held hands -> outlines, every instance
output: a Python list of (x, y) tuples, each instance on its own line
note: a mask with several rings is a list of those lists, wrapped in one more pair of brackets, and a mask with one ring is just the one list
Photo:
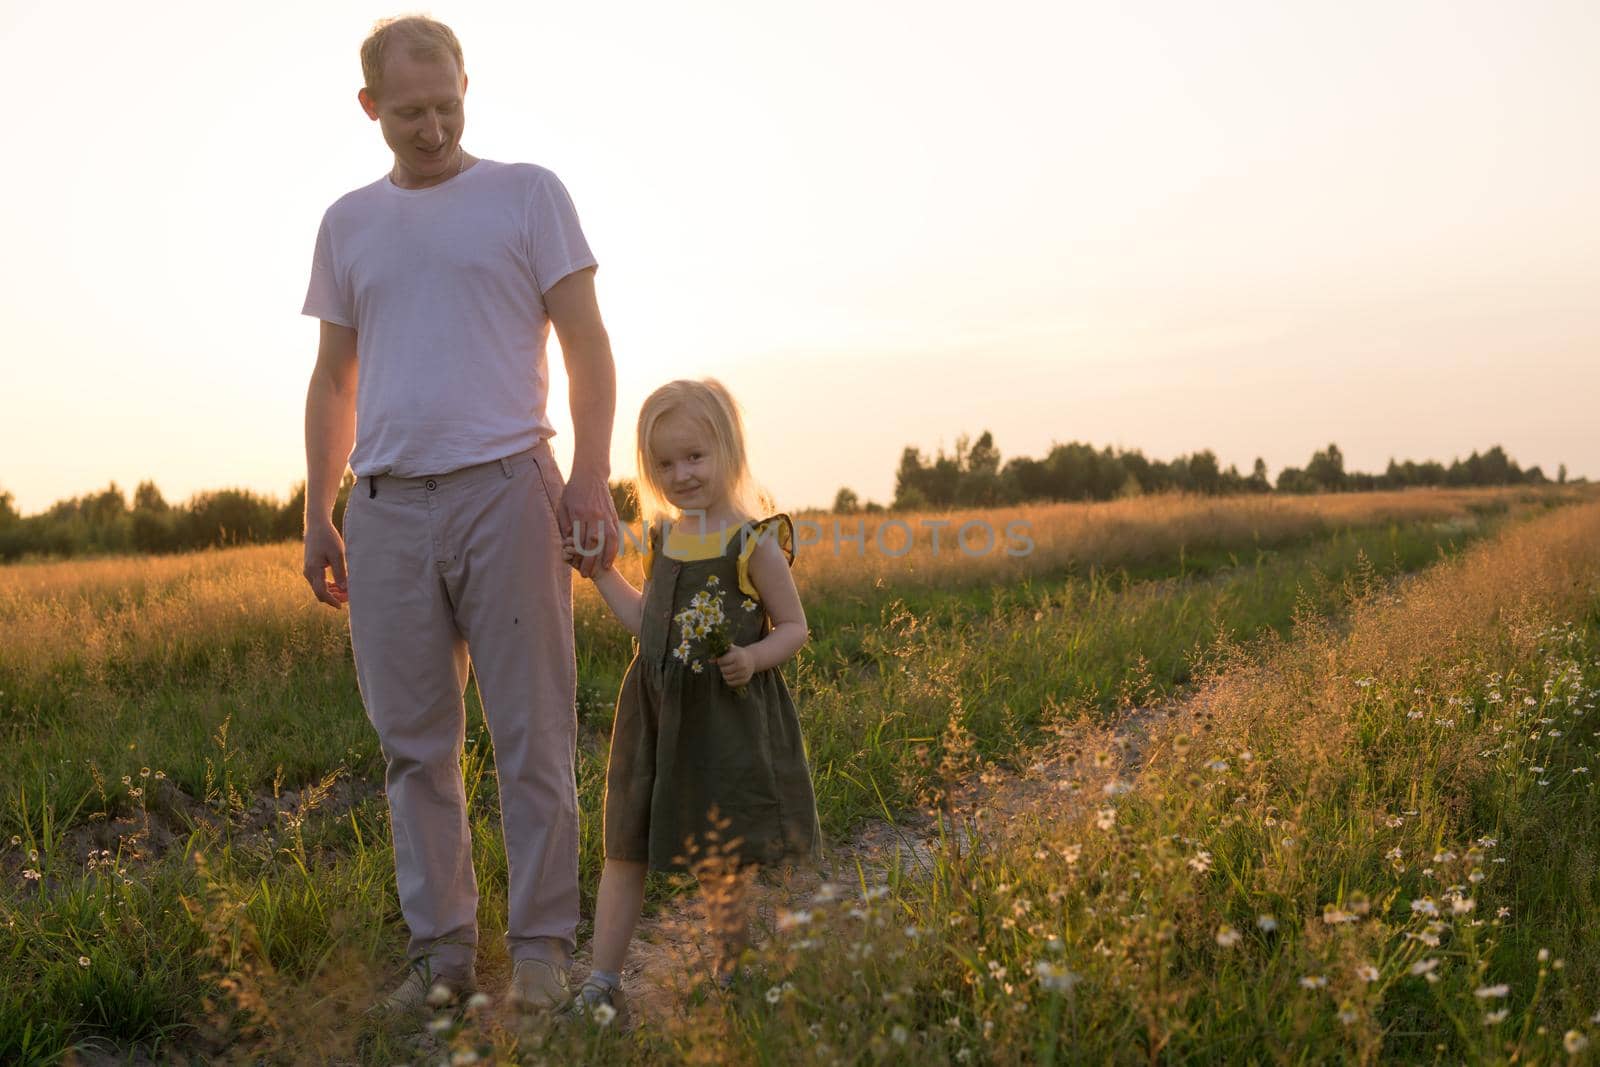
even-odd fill
[[(562, 550), (562, 557), (564, 562), (581, 574), (584, 563), (597, 559), (594, 555), (586, 556), (580, 553), (573, 536), (569, 534), (563, 539)], [(608, 566), (603, 568), (597, 567), (594, 574), (588, 577), (597, 578), (602, 569), (610, 569)]]
[(738, 689), (748, 684), (754, 673), (754, 657), (748, 648), (734, 645), (725, 654), (713, 661), (718, 665), (725, 683), (731, 688)]
[[(619, 521), (606, 479), (577, 469), (564, 486), (557, 512), (558, 524), (565, 540), (573, 543), (573, 557), (568, 557), (564, 548), (563, 557), (585, 577), (593, 578), (602, 570), (609, 569), (617, 553), (620, 541)], [(587, 554), (575, 551), (580, 536)]]

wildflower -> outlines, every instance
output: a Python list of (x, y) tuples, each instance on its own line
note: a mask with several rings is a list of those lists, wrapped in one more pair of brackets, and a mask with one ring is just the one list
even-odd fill
[(1037, 961), (1034, 966), (1034, 973), (1041, 987), (1047, 991), (1064, 993), (1069, 992), (1078, 980), (1078, 976), (1065, 967), (1045, 961)]
[(1204, 873), (1209, 870), (1212, 864), (1212, 854), (1204, 850), (1200, 850), (1187, 861), (1188, 866), (1197, 873)]
[(1369, 963), (1360, 964), (1356, 969), (1356, 974), (1358, 978), (1364, 982), (1369, 983), (1377, 981), (1380, 977), (1380, 973), (1376, 967)]
[(1504, 998), (1509, 994), (1510, 988), (1508, 984), (1502, 984), (1480, 987), (1473, 992), (1476, 997), (1482, 999), (1499, 999)]
[(746, 598), (741, 602), (741, 607), (744, 611), (749, 612), (755, 611), (757, 608), (757, 603), (752, 599)]
[(451, 1029), (454, 1024), (452, 1019), (447, 1016), (440, 1016), (430, 1020), (427, 1024), (426, 1027), (429, 1032), (437, 1035), (445, 1032)]
[(1474, 910), (1475, 906), (1475, 899), (1466, 897), (1457, 894), (1450, 897), (1451, 909), (1453, 914), (1458, 916), (1467, 914)]
[(157, 770), (153, 776), (157, 781), (165, 780), (166, 776), (164, 771)]
[(782, 931), (805, 925), (811, 922), (813, 917), (810, 911), (802, 910), (786, 911), (779, 911), (777, 919), (777, 928)]
[(489, 1007), (492, 1003), (492, 998), (486, 993), (479, 992), (474, 994), (468, 1001), (467, 1006), (469, 1010), (476, 1011), (480, 1011)]
[(602, 1027), (608, 1026), (614, 1021), (616, 1014), (616, 1009), (610, 1004), (602, 1002), (593, 1006), (591, 1013), (594, 1020)]
[(691, 665), (691, 670), (697, 674), (703, 673), (703, 666), (700, 660), (696, 660)]
[(777, 1004), (783, 995), (782, 989), (778, 986), (774, 986), (769, 989), (765, 995), (766, 1002), (773, 1005)]
[(1575, 1056), (1582, 1052), (1588, 1047), (1589, 1041), (1584, 1034), (1576, 1030), (1568, 1030), (1564, 1036), (1563, 1042), (1566, 1050), (1569, 1054)]
[(707, 585), (711, 587), (719, 586), (720, 582), (719, 576), (711, 575), (707, 580)]
[(1440, 913), (1437, 906), (1431, 897), (1424, 897), (1410, 901), (1410, 909), (1414, 913), (1432, 916), (1436, 916)]
[(824, 882), (819, 887), (813, 898), (814, 902), (818, 904), (826, 904), (838, 899), (842, 891), (842, 887), (836, 883), (830, 882)]
[(1346, 1026), (1353, 1025), (1359, 1018), (1358, 1013), (1346, 1002), (1341, 1008), (1337, 1016), (1340, 1022)]
[(441, 1007), (449, 1004), (454, 997), (452, 990), (443, 983), (436, 983), (431, 988), (425, 1001), (428, 1005), (434, 1007)]
[(1302, 976), (1299, 980), (1299, 984), (1302, 988), (1309, 989), (1318, 989), (1326, 987), (1327, 983), (1327, 979), (1323, 976), (1319, 975)]
[(1509, 1009), (1502, 1008), (1485, 1014), (1484, 1019), (1484, 1025), (1489, 1026), (1495, 1025), (1504, 1021), (1509, 1016)]
[(1115, 823), (1116, 817), (1116, 811), (1112, 808), (1102, 808), (1097, 811), (1096, 824), (1099, 829), (1105, 831), (1111, 830)]
[(1229, 768), (1229, 764), (1224, 760), (1219, 758), (1212, 761), (1206, 765), (1208, 769), (1218, 773), (1226, 772)]
[(471, 1049), (458, 1049), (451, 1053), (450, 1061), (451, 1067), (468, 1067), (479, 1062), (480, 1058), (479, 1054)]
[(1215, 939), (1219, 946), (1226, 948), (1232, 947), (1240, 941), (1242, 936), (1239, 931), (1229, 925), (1224, 925), (1218, 929)]
[(21, 838), (17, 835), (13, 835), (10, 840), (10, 845), (14, 847), (21, 845)]
[(1511, 913), (1511, 908), (1507, 906), (1502, 906), (1496, 909), (1496, 919), (1504, 919), (1510, 917)]
[(1392, 815), (1387, 817), (1385, 821), (1388, 828), (1398, 828), (1404, 824), (1404, 818)]
[(866, 889), (863, 894), (863, 899), (869, 902), (877, 900), (887, 896), (890, 891), (888, 885), (881, 884)]
[(909, 1032), (905, 1026), (897, 1024), (892, 1029), (891, 1034), (891, 1038), (896, 1044), (905, 1045), (909, 1037)]
[(1275, 917), (1269, 914), (1264, 913), (1257, 916), (1256, 921), (1257, 927), (1263, 932), (1270, 933), (1276, 931), (1278, 927), (1278, 923)]
[(1326, 904), (1323, 910), (1323, 920), (1325, 924), (1334, 925), (1357, 922), (1358, 916), (1333, 904)]
[(1539, 948), (1537, 955), (1538, 962), (1543, 963), (1548, 961), (1550, 957), (1550, 951), (1546, 948)]
[(41, 872), (36, 869), (29, 868), (22, 870), (22, 875), (25, 880), (34, 881), (39, 881), (42, 877)]
[(1420, 709), (1413, 709), (1407, 713), (1407, 718), (1414, 721), (1423, 718), (1424, 712)]
[(85, 956), (80, 956), (78, 960), (80, 967), (87, 968), (91, 966), (91, 961), (89, 957)]
[(1431, 975), (1441, 962), (1436, 956), (1414, 962), (1409, 969), (1409, 973), (1414, 976)]

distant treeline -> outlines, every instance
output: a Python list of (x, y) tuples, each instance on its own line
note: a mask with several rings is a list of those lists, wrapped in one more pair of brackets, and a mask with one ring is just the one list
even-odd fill
[[(1335, 443), (1315, 453), (1304, 468), (1284, 468), (1273, 483), (1263, 459), (1257, 458), (1249, 475), (1230, 465), (1224, 469), (1213, 451), (1204, 450), (1165, 461), (1147, 458), (1140, 450), (1099, 449), (1081, 442), (1055, 444), (1043, 458), (1015, 457), (1003, 463), (991, 433), (985, 430), (974, 442), (965, 436), (958, 439), (953, 454), (941, 449), (930, 459), (914, 446), (904, 449), (895, 479), (894, 509), (1005, 505), (1028, 502), (1106, 500), (1126, 496), (1175, 491), (1212, 495), (1365, 491), (1423, 486), (1495, 486), (1548, 483), (1549, 479), (1537, 466), (1524, 471), (1498, 445), (1447, 465), (1437, 462), (1391, 461), (1383, 475), (1346, 471), (1342, 453)], [(857, 495), (846, 487), (835, 498), (835, 511), (853, 511), (859, 506)], [(1566, 467), (1561, 465), (1557, 481), (1566, 482)]]
[[(11, 561), (27, 556), (67, 557), (90, 554), (165, 553), (228, 545), (273, 542), (300, 538), (303, 533), (304, 485), (286, 502), (238, 488), (198, 493), (185, 503), (169, 504), (155, 485), (147, 480), (135, 489), (131, 503), (115, 483), (100, 491), (61, 501), (44, 512), (23, 518), (15, 509), (12, 493), (0, 491), (0, 560)], [(335, 508), (336, 521), (341, 521), (349, 486), (348, 476)]]
[[(1118, 497), (1173, 491), (1212, 495), (1380, 490), (1418, 486), (1501, 486), (1549, 482), (1538, 466), (1523, 470), (1498, 445), (1447, 465), (1437, 462), (1390, 461), (1383, 475), (1347, 471), (1337, 444), (1316, 452), (1304, 468), (1284, 468), (1273, 483), (1260, 457), (1247, 476), (1231, 465), (1224, 470), (1212, 450), (1204, 450), (1167, 461), (1147, 459), (1142, 453), (1074, 442), (1054, 445), (1043, 458), (1015, 457), (1003, 463), (989, 431), (974, 440), (961, 436), (952, 455), (941, 448), (931, 460), (915, 447), (905, 448), (897, 473), (892, 508), (905, 510), (1058, 501), (1106, 500)], [(285, 502), (243, 489), (202, 492), (179, 504), (169, 504), (153, 482), (140, 482), (130, 501), (114, 482), (103, 491), (58, 502), (45, 512), (25, 517), (16, 512), (13, 495), (0, 489), (0, 562), (31, 556), (66, 557), (92, 554), (167, 553), (230, 545), (298, 540), (303, 536), (304, 484)], [(611, 482), (612, 495), (623, 521), (635, 521), (638, 505), (631, 479)], [(855, 492), (843, 487), (834, 500), (834, 511), (846, 513), (864, 509)], [(340, 529), (351, 481), (348, 471), (333, 512)], [(1563, 463), (1555, 481), (1565, 484), (1568, 474)], [(883, 510), (880, 504), (867, 502), (864, 510)]]
[[(131, 501), (114, 482), (101, 491), (61, 501), (42, 513), (24, 517), (17, 512), (13, 494), (0, 489), (0, 563), (31, 557), (64, 557), (131, 553), (160, 554), (234, 545), (300, 540), (304, 532), (305, 488), (301, 482), (286, 502), (247, 490), (231, 489), (198, 493), (185, 503), (169, 504), (155, 484), (146, 480), (135, 488)], [(631, 480), (612, 483), (612, 495), (625, 519), (635, 519), (637, 510)], [(347, 470), (333, 511), (334, 523), (342, 530), (344, 510), (353, 479)]]

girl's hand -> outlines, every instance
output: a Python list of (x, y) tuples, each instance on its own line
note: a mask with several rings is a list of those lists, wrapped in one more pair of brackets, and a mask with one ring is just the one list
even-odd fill
[(720, 669), (724, 681), (730, 688), (738, 688), (746, 685), (753, 678), (754, 668), (754, 658), (747, 648), (733, 645), (725, 654), (714, 661)]
[(578, 552), (574, 539), (569, 535), (563, 540), (562, 555), (563, 561), (574, 569), (580, 569), (584, 557)]

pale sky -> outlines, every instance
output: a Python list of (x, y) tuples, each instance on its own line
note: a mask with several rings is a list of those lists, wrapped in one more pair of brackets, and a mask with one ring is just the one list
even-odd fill
[[(1500, 442), (1522, 464), (1600, 477), (1600, 141), (1600, 5), (1592, 2), (1268, 3), (844, 2), (520, 3), (461, 0), (428, 8), (463, 39), (468, 76), (466, 148), (482, 157), (547, 165), (567, 183), (601, 267), (597, 280), (620, 371), (614, 475), (632, 474), (632, 424), (644, 394), (675, 376), (721, 376), (746, 408), (754, 472), (787, 508), (827, 503), (841, 484), (887, 501), (900, 452), (991, 429), (1004, 456), (1042, 454), (1053, 440), (1138, 447), (1158, 458), (1208, 447), (1245, 470), (1261, 454), (1274, 472), (1335, 440), (1353, 469), (1380, 470), (1390, 456), (1446, 459)], [(149, 5), (0, 0), (8, 169), (0, 279), (0, 483), (30, 515), (60, 498), (151, 477), (171, 499), (234, 485), (285, 496), (304, 475), (302, 416), (317, 324), (299, 316), (318, 220), (331, 200), (386, 173), (391, 157), (357, 104), (359, 44), (375, 18), (410, 9), (314, 0), (255, 5), (169, 0)], [(570, 421), (558, 356), (552, 359), (557, 455), (571, 455)]]

